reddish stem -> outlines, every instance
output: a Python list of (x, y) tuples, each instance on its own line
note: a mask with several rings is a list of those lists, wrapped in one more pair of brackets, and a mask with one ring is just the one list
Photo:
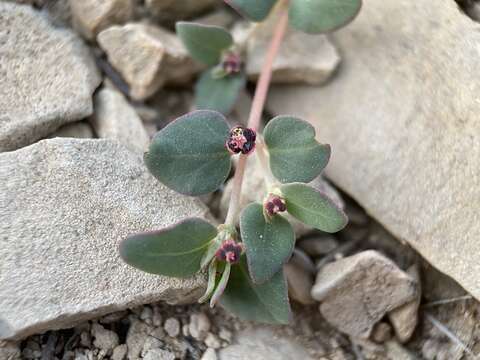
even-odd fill
[[(248, 127), (257, 131), (261, 120), (263, 111), (267, 96), (272, 75), (273, 64), (278, 53), (286, 32), (288, 25), (288, 10), (284, 7), (281, 11), (278, 22), (276, 25), (274, 32), (260, 75), (256, 88), (248, 123)], [(233, 186), (227, 216), (225, 222), (228, 225), (235, 225), (235, 219), (239, 210), (241, 193), (247, 158), (247, 155), (240, 155), (233, 181)]]

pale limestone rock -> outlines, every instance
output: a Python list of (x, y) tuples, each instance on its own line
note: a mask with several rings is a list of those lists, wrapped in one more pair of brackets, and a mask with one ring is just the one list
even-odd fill
[(437, 0), (434, 7), (430, 2), (412, 0), (398, 1), (368, 0), (353, 23), (331, 36), (342, 53), (342, 66), (336, 77), (325, 87), (275, 87), (269, 98), (269, 109), (275, 113), (293, 113), (312, 122), (316, 127), (321, 140), (332, 144), (332, 160), (326, 171), (328, 177), (352, 196), (374, 217), (399, 239), (406, 241), (435, 267), (453, 278), (480, 300), (480, 263), (477, 258), (480, 251), (480, 223), (478, 215), (478, 200), (480, 196), (480, 125), (478, 118), (480, 111), (480, 83), (475, 75), (479, 73), (480, 26), (462, 13), (455, 1)]
[(118, 244), (124, 237), (137, 232), (162, 228), (190, 216), (208, 217), (208, 211), (198, 200), (180, 195), (166, 188), (150, 175), (143, 163), (141, 155), (130, 151), (120, 144), (105, 140), (84, 140), (55, 138), (43, 141), (17, 151), (0, 154), (0, 254), (0, 338), (19, 338), (51, 329), (71, 327), (80, 322), (130, 307), (162, 300), (172, 303), (194, 302), (204, 291), (205, 280), (202, 274), (186, 280), (147, 274), (122, 263), (118, 253)]
[(343, 332), (351, 336), (365, 339), (369, 337), (375, 324), (384, 317), (386, 313), (412, 300), (417, 293), (417, 282), (396, 266), (393, 262), (376, 251), (368, 250), (326, 265), (321, 269), (317, 276), (316, 282), (311, 292), (313, 298), (321, 302), (320, 311), (327, 321)]
[(128, 102), (122, 94), (114, 89), (106, 87), (96, 93), (94, 100), (94, 114), (91, 119), (91, 123), (98, 137), (116, 140), (130, 149), (136, 151), (144, 152), (149, 146), (150, 140), (142, 121), (134, 109)]
[(46, 17), (29, 6), (5, 2), (0, 2), (0, 77), (1, 81), (0, 94), (0, 151), (10, 151), (29, 144), (50, 134), (63, 125), (82, 119), (90, 115), (93, 109), (91, 96), (101, 79), (88, 49), (77, 35), (68, 30), (55, 28)]
[(99, 32), (107, 28), (112, 25), (125, 23), (132, 17), (134, 4), (132, 0), (69, 0), (70, 7), (72, 12), (73, 22), (76, 29), (86, 38), (90, 40), (93, 40)]
[(130, 23), (123, 26), (112, 26), (98, 34), (97, 40), (101, 48), (106, 52), (109, 62), (119, 72), (130, 87), (130, 95), (137, 100), (142, 100), (152, 95), (167, 82), (184, 82), (189, 80), (198, 68), (190, 57), (180, 41), (175, 34), (155, 26), (141, 23)]

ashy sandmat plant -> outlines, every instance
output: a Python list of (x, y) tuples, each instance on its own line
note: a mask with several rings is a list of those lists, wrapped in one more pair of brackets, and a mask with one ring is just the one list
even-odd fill
[[(228, 310), (244, 319), (270, 323), (287, 324), (291, 316), (283, 265), (291, 257), (295, 243), (295, 234), (284, 214), (288, 213), (294, 218), (314, 228), (327, 232), (337, 232), (347, 224), (346, 215), (325, 195), (307, 184), (322, 173), (331, 155), (330, 147), (315, 140), (315, 129), (307, 122), (292, 116), (279, 116), (268, 122), (262, 134), (257, 134), (270, 82), (273, 64), (290, 20), (291, 25), (308, 32), (320, 32), (329, 31), (346, 24), (360, 10), (360, 0), (296, 0), (288, 1), (229, 0), (230, 4), (254, 21), (264, 20), (276, 3), (279, 17), (257, 86), (247, 127), (237, 126), (231, 129), (221, 113), (210, 110), (198, 110), (178, 118), (156, 134), (144, 159), (147, 168), (157, 179), (170, 188), (182, 194), (197, 196), (218, 190), (226, 180), (232, 168), (232, 156), (238, 156), (228, 213), (223, 224), (215, 226), (200, 218), (188, 218), (165, 229), (133, 235), (123, 240), (119, 252), (126, 263), (149, 273), (182, 278), (204, 271), (208, 274), (208, 285), (201, 302), (210, 300), (211, 307), (219, 302)], [(179, 34), (195, 58), (213, 66), (209, 71), (226, 77), (234, 73), (223, 63), (230, 53), (232, 42), (228, 34), (211, 27), (198, 27), (189, 23), (180, 23), (177, 27)], [(262, 203), (252, 203), (243, 209), (239, 209), (243, 178), (252, 174), (245, 173), (246, 159), (254, 152), (262, 166), (267, 189)]]

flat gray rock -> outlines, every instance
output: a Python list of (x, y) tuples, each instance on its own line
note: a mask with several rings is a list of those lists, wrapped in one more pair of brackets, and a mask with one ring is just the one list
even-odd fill
[(392, 233), (418, 250), (431, 264), (457, 281), (476, 298), (480, 300), (480, 260), (480, 228), (479, 213), (480, 185), (480, 82), (476, 74), (480, 74), (480, 25), (461, 12), (455, 0), (438, 0), (433, 7), (431, 2), (411, 0), (399, 1), (367, 0), (357, 20), (333, 36), (334, 42), (341, 50), (343, 64), (337, 76), (325, 88), (309, 87), (277, 87), (272, 93), (269, 106), (273, 112), (298, 115), (316, 124), (319, 139), (332, 145), (332, 160), (326, 170), (328, 176), (357, 200)]
[(119, 257), (117, 247), (121, 239), (132, 233), (161, 228), (189, 216), (208, 216), (208, 210), (197, 200), (177, 194), (163, 186), (148, 173), (139, 155), (110, 140), (85, 140), (56, 138), (42, 141), (17, 151), (0, 154), (0, 338), (20, 338), (51, 329), (70, 327), (81, 321), (144, 303), (150, 303), (161, 300), (171, 303), (193, 302), (201, 295), (205, 282), (203, 275), (183, 280), (146, 274), (124, 264)]
[(30, 6), (4, 2), (0, 2), (0, 77), (1, 81), (0, 94), (0, 151), (10, 151), (29, 144), (50, 134), (63, 125), (89, 116), (93, 112), (91, 95), (100, 82), (100, 77), (88, 49), (82, 42), (79, 37), (69, 30), (56, 28), (50, 23), (45, 15), (36, 11)]
[(312, 298), (321, 302), (320, 311), (327, 321), (343, 332), (355, 338), (368, 338), (375, 324), (383, 318), (386, 313), (413, 300), (418, 293), (418, 285), (416, 281), (400, 269), (390, 260), (376, 251), (368, 250), (325, 265), (318, 273), (315, 284), (311, 291)]
[(245, 329), (236, 335), (235, 343), (219, 351), (219, 360), (286, 360), (291, 360), (295, 359), (302, 360), (313, 360), (302, 344), (290, 337), (277, 333), (270, 327), (259, 326)]

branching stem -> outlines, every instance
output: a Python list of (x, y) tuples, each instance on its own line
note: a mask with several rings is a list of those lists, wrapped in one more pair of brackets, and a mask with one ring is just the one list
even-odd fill
[[(288, 24), (288, 13), (286, 7), (281, 7), (278, 22), (276, 25), (274, 32), (256, 88), (248, 123), (248, 127), (257, 131), (259, 127), (272, 76), (272, 70), (274, 61), (278, 53), (286, 32)], [(235, 221), (239, 210), (242, 186), (247, 158), (247, 155), (240, 155), (233, 181), (233, 186), (227, 216), (225, 222), (228, 225), (235, 225)]]

